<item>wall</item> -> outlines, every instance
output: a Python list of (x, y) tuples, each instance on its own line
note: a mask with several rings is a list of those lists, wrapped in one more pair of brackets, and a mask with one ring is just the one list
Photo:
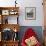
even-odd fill
[[(19, 12), (19, 16), (20, 14), (19, 18), (19, 22), (20, 26), (43, 26), (44, 22), (43, 24), (43, 9), (42, 2), (44, 1), (40, 0), (20, 0), (22, 1), (18, 0), (17, 0), (18, 4), (19, 5), (16, 5), (20, 7)], [(36, 7), (36, 20), (25, 20), (25, 7)], [(4, 7), (5, 5), (5, 7), (9, 6), (7, 7), (11, 6), (15, 6), (15, 5), (14, 1), (16, 0), (8, 0), (10, 1), (6, 0), (0, 0), (0, 6)], [(11, 18), (12, 18), (12, 17), (11, 16)], [(10, 20), (10, 19), (9, 18), (9, 20)]]
[[(42, 0), (24, 0), (26, 1), (21, 0), (24, 2), (21, 3), (20, 14), (20, 18), (19, 19), (20, 21), (18, 22), (20, 22), (22, 26), (43, 26), (43, 11)], [(36, 20), (25, 20), (25, 7), (36, 7)], [(21, 21), (20, 19), (21, 18)]]

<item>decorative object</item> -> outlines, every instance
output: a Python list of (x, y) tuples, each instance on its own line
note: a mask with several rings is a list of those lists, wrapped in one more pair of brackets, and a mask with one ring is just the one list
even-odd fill
[(36, 8), (34, 7), (26, 7), (25, 10), (25, 14), (26, 12), (25, 17), (28, 21), (29, 20), (35, 20), (36, 18)]
[(2, 10), (2, 15), (9, 15), (9, 10)]
[(15, 27), (14, 32), (17, 32), (16, 28)]
[(11, 29), (10, 28), (6, 28), (3, 30), (2, 39), (3, 40), (5, 41), (12, 40), (12, 34), (13, 34)]
[(10, 10), (9, 14), (12, 15), (16, 15), (18, 12), (14, 10)]
[(15, 0), (15, 8), (17, 3), (16, 1), (18, 0)]
[(14, 32), (13, 40), (16, 41), (14, 40), (18, 40), (18, 32)]
[(33, 36), (31, 37), (29, 37), (29, 38), (25, 40), (25, 42), (27, 45), (28, 46), (35, 46), (38, 42), (38, 40)]
[(5, 19), (5, 24), (8, 24), (8, 19), (9, 18)]

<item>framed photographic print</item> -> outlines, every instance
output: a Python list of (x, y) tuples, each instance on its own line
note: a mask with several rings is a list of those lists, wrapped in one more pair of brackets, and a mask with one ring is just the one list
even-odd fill
[(9, 15), (9, 10), (2, 10), (2, 15)]
[(26, 7), (25, 10), (25, 18), (28, 20), (35, 20), (36, 18), (36, 8), (34, 7)]

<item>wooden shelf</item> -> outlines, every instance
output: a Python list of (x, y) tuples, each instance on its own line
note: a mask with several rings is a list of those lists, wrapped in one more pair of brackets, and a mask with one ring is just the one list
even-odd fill
[(9, 43), (15, 42), (19, 42), (19, 40), (14, 40), (16, 41), (9, 40), (11, 41), (2, 41), (6, 43), (11, 42)]
[[(2, 35), (4, 35), (3, 32), (4, 29), (12, 29), (10, 31), (14, 31), (14, 35), (15, 35), (15, 33), (18, 33), (19, 32), (20, 27), (18, 23), (18, 16), (19, 16), (19, 7), (0, 7), (0, 20), (1, 20), (1, 24), (0, 23), (1, 41), (0, 41), (0, 46), (18, 46), (18, 43), (19, 42), (18, 39), (17, 39), (17, 42), (15, 38), (15, 41), (13, 41), (13, 40), (15, 36), (13, 37), (13, 39), (10, 39), (9, 41), (6, 40), (6, 41), (3, 39)], [(17, 24), (8, 24), (8, 20), (7, 17), (9, 17), (9, 16), (14, 16), (15, 17), (17, 16), (16, 20), (17, 20)], [(17, 38), (18, 38), (17, 34), (16, 35)], [(6, 19), (5, 19), (6, 18)], [(8, 34), (7, 34), (8, 35)], [(13, 35), (13, 34), (12, 34)], [(10, 36), (11, 36), (11, 35)], [(12, 37), (11, 38), (12, 38)]]
[(20, 7), (0, 7), (0, 9), (18, 9)]
[(21, 27), (17, 24), (0, 24), (1, 30), (1, 31), (6, 28), (9, 28), (13, 30), (13, 32), (15, 28), (17, 31), (18, 32), (20, 28)]
[[(4, 13), (9, 12), (6, 14), (8, 15), (11, 15), (10, 13), (11, 12), (15, 14), (12, 14), (13, 15), (20, 15), (18, 14), (19, 10), (19, 7), (0, 7), (0, 14), (2, 14), (2, 11), (7, 11)], [(14, 12), (18, 12), (16, 14)], [(9, 13), (9, 14), (8, 14), (8, 13)], [(4, 14), (4, 15), (5, 15), (5, 14)]]

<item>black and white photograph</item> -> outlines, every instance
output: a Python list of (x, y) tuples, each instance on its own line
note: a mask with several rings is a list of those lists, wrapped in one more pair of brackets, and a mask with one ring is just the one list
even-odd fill
[(31, 20), (35, 20), (36, 18), (36, 8), (34, 7), (26, 7), (25, 10), (25, 17), (28, 21), (28, 19)]

